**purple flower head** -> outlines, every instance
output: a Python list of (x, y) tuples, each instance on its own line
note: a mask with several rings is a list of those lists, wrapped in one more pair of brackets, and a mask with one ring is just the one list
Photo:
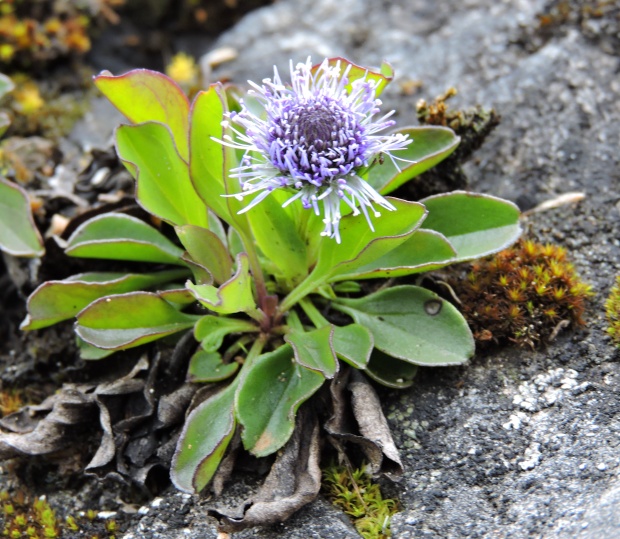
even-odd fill
[(229, 120), (244, 129), (233, 128), (235, 140), (227, 135), (225, 144), (245, 151), (241, 164), (231, 172), (241, 182), (242, 192), (235, 196), (240, 199), (251, 194), (258, 194), (241, 212), (248, 211), (276, 189), (289, 189), (293, 195), (283, 204), (285, 206), (300, 198), (304, 208), (311, 209), (318, 215), (322, 213), (325, 226), (322, 234), (340, 241), (339, 226), (342, 202), (349, 206), (353, 214), (363, 213), (373, 230), (369, 210), (378, 218), (377, 205), (391, 211), (395, 208), (358, 175), (376, 158), (386, 156), (395, 162), (391, 152), (405, 148), (411, 141), (403, 134), (378, 134), (394, 124), (389, 118), (393, 111), (377, 120), (372, 119), (379, 111), (380, 100), (376, 98), (376, 83), (366, 77), (354, 80), (347, 89), (350, 63), (343, 71), (339, 62), (331, 66), (327, 59), (314, 71), (309, 59), (293, 68), (291, 61), (291, 86), (283, 84), (275, 67), (273, 80), (264, 79), (262, 86), (249, 82), (253, 88), (249, 93), (253, 101), (241, 102), (242, 109), (238, 114), (229, 114)]

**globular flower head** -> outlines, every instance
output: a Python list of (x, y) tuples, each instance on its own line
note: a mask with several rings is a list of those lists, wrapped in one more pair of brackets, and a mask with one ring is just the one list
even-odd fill
[(231, 171), (241, 182), (242, 191), (238, 199), (256, 193), (255, 197), (242, 211), (249, 210), (276, 189), (289, 189), (292, 195), (284, 205), (299, 199), (305, 208), (323, 216), (325, 227), (322, 234), (340, 241), (339, 223), (342, 216), (341, 203), (346, 204), (355, 216), (363, 212), (372, 230), (371, 212), (378, 218), (377, 205), (390, 211), (395, 208), (360, 176), (376, 159), (396, 159), (390, 152), (405, 148), (411, 141), (404, 134), (378, 134), (394, 124), (389, 118), (393, 111), (374, 121), (381, 102), (376, 96), (376, 81), (367, 76), (348, 82), (351, 64), (331, 63), (327, 60), (315, 69), (309, 60), (294, 67), (291, 61), (291, 85), (283, 84), (276, 68), (273, 79), (265, 79), (261, 86), (253, 83), (249, 94), (259, 106), (241, 101), (241, 112), (228, 115), (231, 122), (243, 128), (232, 127), (236, 138), (226, 137), (225, 144), (245, 150), (241, 165)]

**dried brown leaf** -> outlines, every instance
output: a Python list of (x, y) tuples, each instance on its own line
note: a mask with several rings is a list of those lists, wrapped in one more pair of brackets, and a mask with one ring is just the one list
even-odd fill
[(287, 519), (296, 511), (316, 498), (320, 489), (321, 475), (319, 465), (320, 455), (319, 426), (316, 418), (309, 408), (305, 407), (298, 412), (297, 425), (291, 438), (278, 455), (264, 483), (253, 498), (245, 502), (237, 511), (209, 509), (208, 514), (218, 519), (218, 531), (228, 533), (252, 527), (269, 525), (281, 522)]

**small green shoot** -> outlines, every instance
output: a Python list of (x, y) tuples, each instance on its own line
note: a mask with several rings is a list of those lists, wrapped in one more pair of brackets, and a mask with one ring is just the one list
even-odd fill
[(399, 504), (396, 499), (384, 498), (379, 485), (374, 483), (363, 467), (358, 469), (353, 469), (349, 466), (332, 464), (323, 471), (323, 491), (327, 498), (350, 517), (360, 535), (366, 539), (386, 539), (390, 537), (390, 518), (399, 511)]

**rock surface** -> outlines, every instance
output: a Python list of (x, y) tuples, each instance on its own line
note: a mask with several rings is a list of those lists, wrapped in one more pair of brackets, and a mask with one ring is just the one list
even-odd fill
[[(510, 537), (581, 538), (620, 537), (620, 356), (605, 335), (603, 304), (620, 264), (620, 85), (618, 52), (597, 42), (597, 33), (568, 22), (543, 40), (536, 36), (537, 14), (547, 7), (539, 0), (490, 1), (482, 0), (431, 2), (424, 0), (371, 1), (367, 0), (283, 0), (251, 13), (218, 40), (216, 47), (232, 46), (240, 52), (236, 61), (220, 66), (213, 75), (241, 83), (270, 76), (273, 62), (286, 74), (289, 57), (301, 62), (307, 57), (344, 56), (362, 65), (377, 65), (385, 58), (394, 65), (398, 77), (385, 94), (386, 106), (396, 108), (400, 125), (414, 122), (417, 98), (431, 99), (453, 85), (460, 91), (454, 106), (482, 105), (495, 107), (504, 119), (466, 168), (471, 189), (512, 199), (525, 210), (567, 191), (582, 191), (586, 196), (582, 202), (531, 215), (525, 224), (534, 238), (565, 245), (582, 276), (596, 289), (584, 330), (566, 332), (544, 352), (505, 349), (476, 357), (466, 368), (423, 369), (413, 388), (403, 392), (385, 392), (383, 401), (407, 471), (402, 483), (394, 489), (405, 508), (392, 522), (393, 538), (506, 538)], [(172, 492), (150, 510), (124, 538), (213, 538), (217, 532), (204, 517), (203, 502)], [(320, 499), (280, 527), (238, 533), (238, 538), (349, 538), (357, 535), (340, 513)], [(415, 96), (404, 93), (407, 81), (423, 82)], [(244, 487), (235, 484), (227, 493), (229, 503)]]

